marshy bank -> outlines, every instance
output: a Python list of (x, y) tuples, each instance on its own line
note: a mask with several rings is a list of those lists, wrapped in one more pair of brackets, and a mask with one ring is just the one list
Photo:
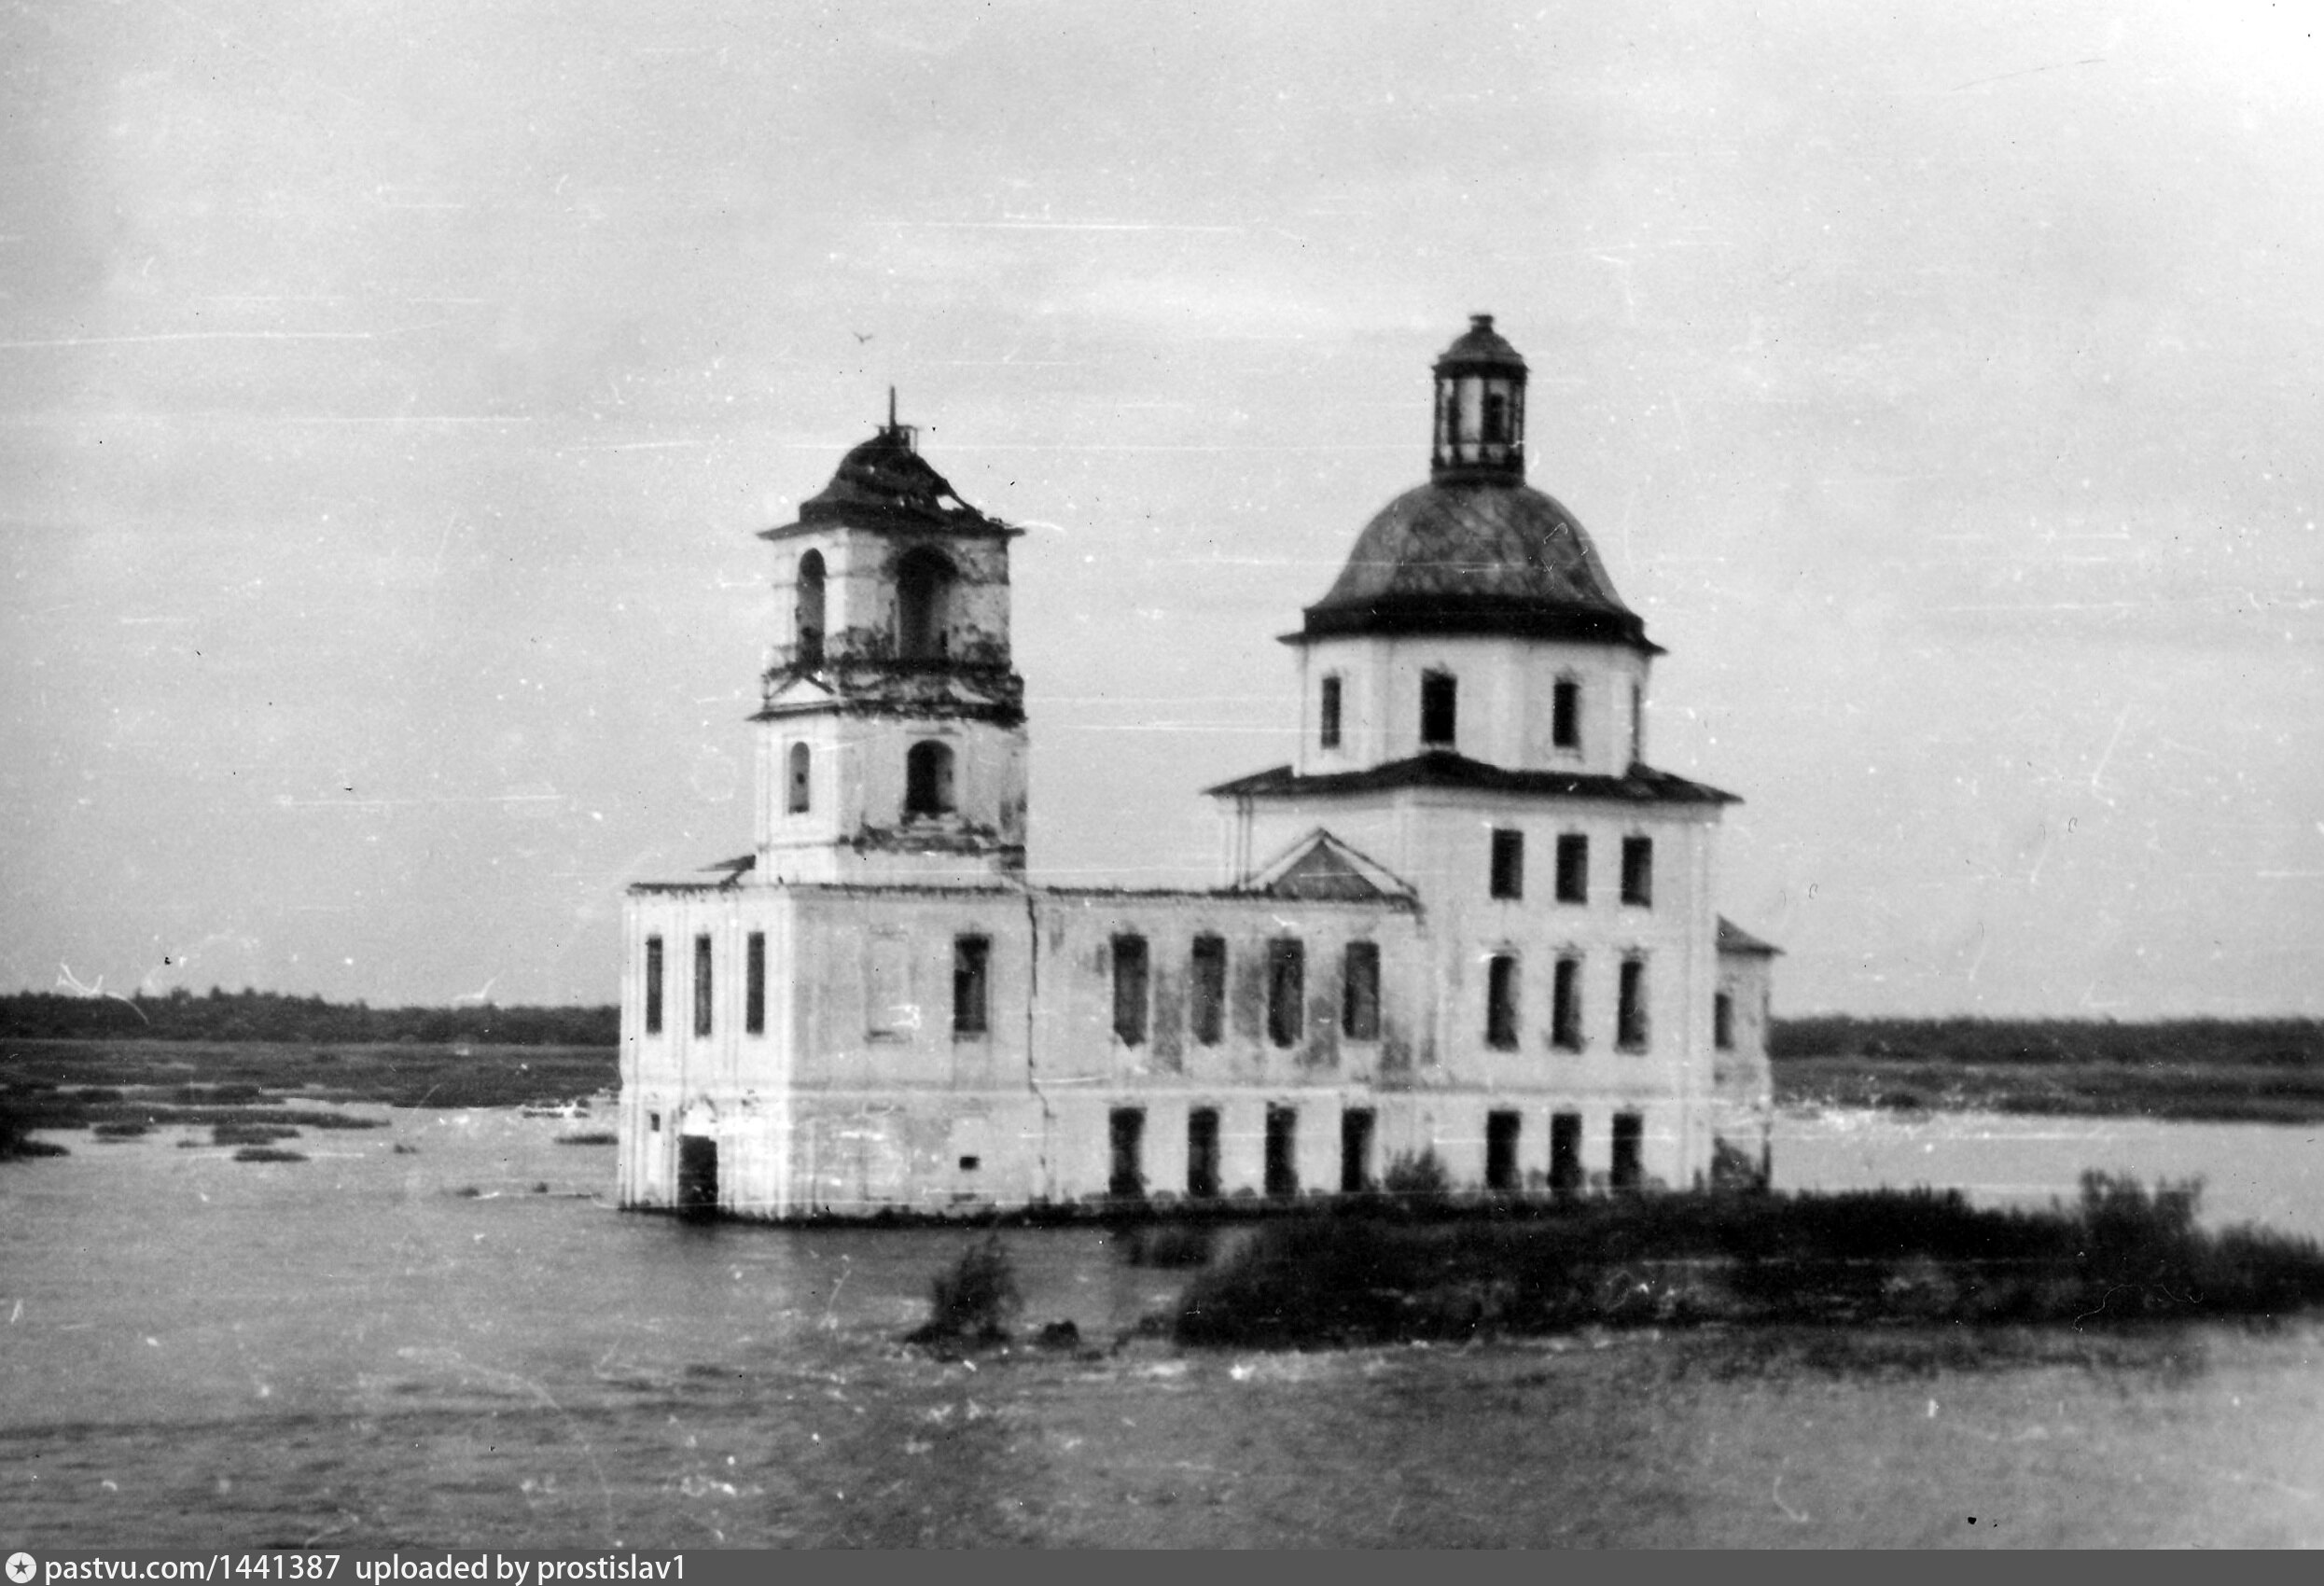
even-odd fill
[(1660, 1195), (1551, 1206), (1517, 1205), (1425, 1220), (1383, 1207), (1283, 1220), (1259, 1229), (1190, 1283), (1171, 1317), (1172, 1336), (1186, 1344), (1283, 1348), (1541, 1335), (1593, 1328), (1835, 1325), (2106, 1325), (2290, 1315), (2324, 1302), (2324, 1251), (2313, 1241), (2248, 1227), (2212, 1232), (2196, 1226), (2199, 1186), (2164, 1184), (2150, 1191), (2131, 1179), (2086, 1174), (2079, 1204), (2043, 1211), (1978, 1208), (1957, 1192), (1877, 1191), (1828, 1195)]

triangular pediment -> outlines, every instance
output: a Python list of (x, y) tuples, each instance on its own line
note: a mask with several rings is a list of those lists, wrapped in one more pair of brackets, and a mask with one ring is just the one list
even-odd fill
[(1358, 901), (1412, 897), (1412, 889), (1399, 878), (1320, 828), (1297, 842), (1254, 877), (1249, 889), (1285, 897), (1321, 900)]
[(777, 688), (764, 696), (764, 705), (771, 709), (776, 708), (822, 705), (835, 701), (838, 696), (832, 689), (811, 675), (799, 673), (788, 677)]

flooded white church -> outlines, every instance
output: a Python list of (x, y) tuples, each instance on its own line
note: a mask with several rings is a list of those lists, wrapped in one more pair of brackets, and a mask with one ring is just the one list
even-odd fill
[(1223, 825), (1223, 875), (1211, 891), (1049, 886), (1026, 880), (1027, 722), (1009, 641), (1011, 526), (961, 501), (892, 416), (786, 524), (764, 531), (788, 626), (772, 648), (758, 715), (755, 852), (711, 881), (632, 886), (624, 916), (619, 1193), (622, 1204), (773, 1218), (953, 1214), (1042, 1204), (1357, 1193), (1431, 1153), (1455, 1188), (1518, 1195), (1693, 1185), (1764, 1175), (1771, 1106), (1765, 1044), (1772, 949), (1715, 913), (1716, 838), (1729, 795), (1647, 763), (1650, 642), (1576, 518), (1524, 480), (1525, 362), (1482, 314), (1436, 360), (1430, 480), (1387, 504), (1357, 536), (1344, 569), (1291, 635), (1301, 700), (1298, 759), (1208, 789)]

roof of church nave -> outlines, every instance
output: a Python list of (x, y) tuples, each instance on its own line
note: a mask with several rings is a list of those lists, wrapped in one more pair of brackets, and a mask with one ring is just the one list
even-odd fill
[(1218, 797), (1277, 797), (1424, 787), (1601, 799), (1629, 802), (1695, 803), (1741, 803), (1739, 796), (1638, 763), (1620, 776), (1558, 771), (1510, 770), (1440, 749), (1412, 757), (1354, 771), (1299, 775), (1290, 765), (1279, 766), (1204, 789), (1205, 795)]

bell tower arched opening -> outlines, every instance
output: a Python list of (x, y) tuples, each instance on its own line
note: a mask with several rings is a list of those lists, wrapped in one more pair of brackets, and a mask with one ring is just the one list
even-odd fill
[(813, 670), (822, 666), (826, 623), (826, 564), (820, 550), (809, 550), (799, 561), (796, 582), (795, 628), (795, 663), (802, 669)]
[(940, 553), (924, 546), (907, 552), (898, 563), (896, 590), (896, 647), (899, 660), (928, 661), (943, 659), (949, 650), (949, 623), (957, 575), (951, 562)]

